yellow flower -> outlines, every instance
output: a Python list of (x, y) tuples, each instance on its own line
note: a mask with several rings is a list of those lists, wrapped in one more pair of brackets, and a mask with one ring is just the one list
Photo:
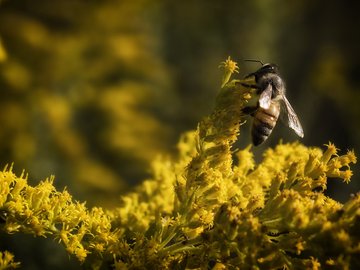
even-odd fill
[(14, 262), (14, 255), (7, 251), (3, 251), (5, 252), (0, 252), (0, 269), (14, 269), (20, 267), (20, 263), (18, 262)]
[(224, 70), (221, 87), (222, 88), (227, 84), (230, 79), (230, 78), (233, 73), (237, 73), (239, 72), (239, 68), (237, 65), (237, 63), (231, 60), (230, 56), (218, 66), (220, 67), (218, 68), (223, 68)]

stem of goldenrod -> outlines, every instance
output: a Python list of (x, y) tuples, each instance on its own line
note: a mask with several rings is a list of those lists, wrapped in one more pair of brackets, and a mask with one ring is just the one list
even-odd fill
[(277, 218), (268, 220), (262, 221), (262, 224), (267, 225), (281, 221), (283, 218), (281, 217)]
[(164, 248), (177, 234), (176, 230), (178, 229), (178, 226), (173, 226), (175, 227), (172, 227), (168, 235), (164, 240), (165, 241), (162, 241), (159, 247), (160, 249), (164, 249)]
[(202, 243), (202, 238), (200, 237), (198, 237), (190, 240), (185, 240), (174, 244), (165, 248), (163, 248), (161, 252), (164, 253), (175, 253), (183, 251), (187, 251), (199, 248), (194, 246)]
[(189, 197), (189, 198), (186, 202), (185, 206), (182, 210), (180, 215), (179, 213), (180, 219), (178, 220), (178, 224), (172, 227), (169, 232), (167, 237), (161, 243), (159, 247), (161, 249), (163, 249), (171, 240), (175, 238), (178, 233), (178, 229), (179, 231), (182, 225), (187, 223), (191, 218), (191, 216), (189, 216), (189, 212), (187, 212), (187, 209), (190, 209), (190, 205), (193, 200), (194, 194), (196, 192), (193, 192)]

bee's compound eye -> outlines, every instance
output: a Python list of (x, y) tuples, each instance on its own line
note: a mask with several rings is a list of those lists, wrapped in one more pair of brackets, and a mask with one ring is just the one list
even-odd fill
[(267, 67), (269, 71), (277, 73), (278, 71), (278, 66), (275, 64), (267, 64)]
[(264, 69), (269, 70), (273, 70), (274, 66), (273, 68), (273, 65), (269, 64), (265, 64), (263, 67)]

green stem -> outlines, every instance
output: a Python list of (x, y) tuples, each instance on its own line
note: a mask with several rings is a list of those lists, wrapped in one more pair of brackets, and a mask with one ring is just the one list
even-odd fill
[(185, 240), (174, 244), (165, 248), (163, 248), (161, 252), (164, 253), (175, 253), (187, 250), (197, 249), (198, 248), (193, 246), (198, 245), (202, 243), (202, 238), (200, 237), (198, 237), (190, 240)]
[(177, 234), (176, 230), (178, 229), (178, 226), (173, 226), (175, 227), (172, 227), (168, 235), (164, 240), (165, 241), (162, 241), (159, 247), (159, 249), (164, 249), (164, 248)]
[(262, 220), (262, 224), (267, 225), (281, 221), (283, 218), (282, 217), (278, 217), (280, 218), (271, 219), (263, 221)]

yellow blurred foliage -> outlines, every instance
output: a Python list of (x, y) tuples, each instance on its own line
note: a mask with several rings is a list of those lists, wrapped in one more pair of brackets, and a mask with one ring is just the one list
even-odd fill
[(135, 1), (124, 4), (120, 1), (95, 3), (67, 2), (58, 2), (55, 13), (54, 6), (43, 0), (41, 8), (29, 7), (28, 12), (24, 12), (15, 4), (2, 5), (0, 19), (0, 63), (1, 110), (0, 117), (0, 152), (1, 163), (15, 162), (19, 167), (26, 167), (34, 176), (41, 177), (54, 173), (62, 185), (66, 185), (82, 198), (94, 203), (99, 200), (104, 204), (113, 201), (124, 191), (127, 185), (135, 183), (148, 174), (148, 165), (156, 154), (167, 152), (171, 134), (169, 126), (159, 118), (159, 113), (164, 115), (167, 110), (166, 100), (173, 97), (168, 70), (162, 58), (157, 28), (147, 24), (147, 15), (142, 12), (147, 8), (158, 9), (148, 1)]
[(5, 49), (2, 43), (1, 38), (0, 40), (0, 63), (5, 61), (7, 58), (7, 54)]

